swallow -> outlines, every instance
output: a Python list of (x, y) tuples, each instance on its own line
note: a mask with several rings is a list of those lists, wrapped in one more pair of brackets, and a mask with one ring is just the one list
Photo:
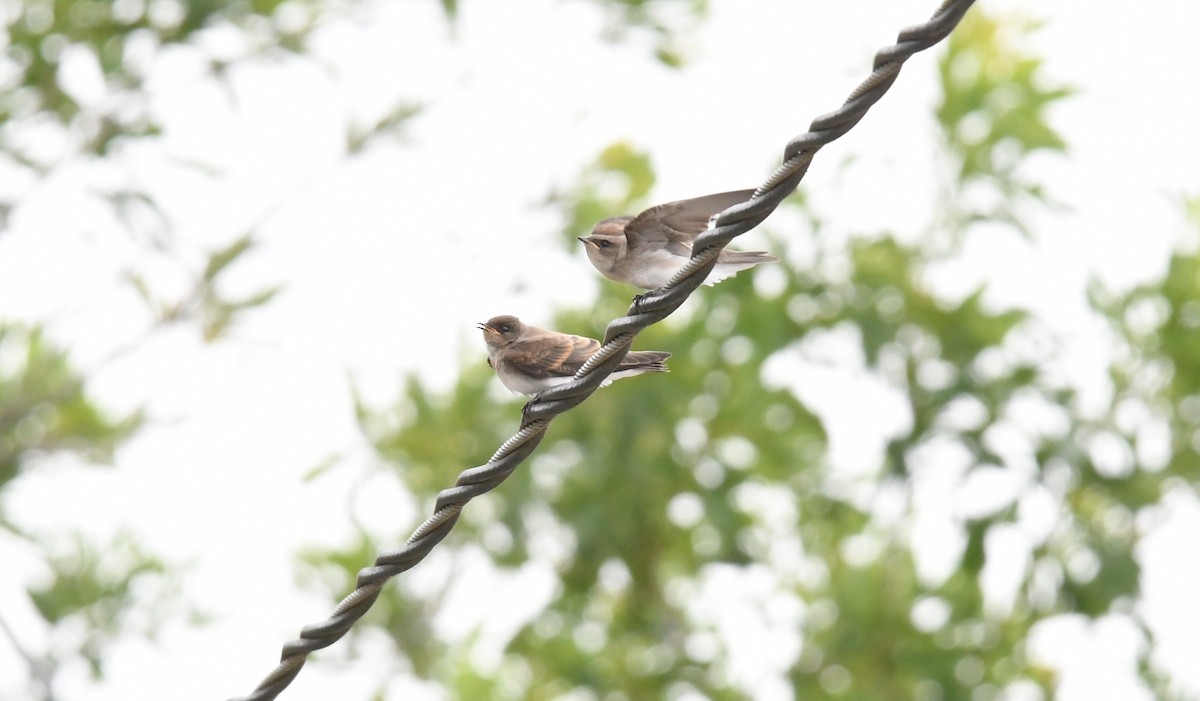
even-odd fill
[[(594, 339), (546, 330), (525, 324), (513, 316), (502, 314), (476, 326), (482, 330), (488, 353), (488, 363), (496, 372), (503, 385), (511, 391), (531, 396), (549, 388), (571, 381), (581, 366), (601, 348), (601, 343)], [(666, 360), (672, 355), (668, 352), (650, 351), (629, 351), (615, 372), (606, 379), (602, 387), (614, 380), (649, 372), (667, 372)]]
[[(755, 190), (742, 190), (711, 195), (659, 205), (645, 211), (635, 217), (625, 216), (607, 218), (596, 224), (589, 236), (578, 239), (585, 244), (586, 254), (595, 268), (607, 278), (649, 290), (657, 289), (665, 285), (675, 272), (689, 260), (696, 237), (708, 228), (713, 217), (729, 207), (751, 199)], [(705, 281), (710, 285), (760, 263), (775, 262), (779, 259), (762, 252), (742, 252), (725, 249), (720, 253), (713, 271)]]

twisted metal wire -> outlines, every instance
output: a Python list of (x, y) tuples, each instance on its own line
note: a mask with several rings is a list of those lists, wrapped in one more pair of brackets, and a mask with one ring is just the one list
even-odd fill
[(975, 0), (946, 0), (928, 22), (901, 31), (895, 44), (876, 53), (872, 73), (851, 93), (841, 108), (813, 120), (809, 131), (792, 139), (785, 148), (783, 162), (746, 201), (719, 213), (711, 228), (695, 239), (691, 258), (663, 287), (635, 298), (626, 315), (608, 324), (602, 348), (582, 366), (571, 381), (539, 393), (524, 406), (520, 430), (506, 441), (486, 464), (462, 471), (453, 487), (439, 493), (432, 516), (419, 526), (401, 549), (380, 553), (374, 565), (360, 571), (355, 590), (340, 602), (326, 621), (303, 628), (299, 638), (284, 644), (281, 662), (250, 695), (229, 701), (264, 701), (276, 698), (299, 673), (309, 654), (337, 642), (373, 604), (387, 580), (415, 566), (451, 531), (466, 503), (498, 486), (538, 447), (552, 419), (584, 401), (620, 365), (638, 332), (670, 315), (700, 286), (711, 271), (721, 250), (732, 240), (759, 225), (797, 187), (818, 149), (848, 132), (889, 89), (907, 58), (944, 40)]

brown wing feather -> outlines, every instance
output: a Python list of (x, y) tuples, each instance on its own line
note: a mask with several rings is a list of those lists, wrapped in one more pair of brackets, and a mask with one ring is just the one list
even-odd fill
[[(665, 242), (673, 253), (690, 255), (690, 245), (697, 235), (706, 229), (710, 218), (731, 206), (749, 200), (755, 190), (741, 190), (714, 194), (691, 199), (672, 202), (656, 206), (641, 213), (625, 226), (625, 231), (630, 247), (643, 243), (648, 245)], [(679, 246), (684, 246), (686, 250), (680, 250)]]
[(551, 332), (542, 335), (534, 336), (516, 342), (508, 347), (509, 362), (520, 367), (533, 377), (538, 378), (569, 376), (574, 374), (583, 363), (600, 349), (601, 345), (598, 341), (583, 337)]

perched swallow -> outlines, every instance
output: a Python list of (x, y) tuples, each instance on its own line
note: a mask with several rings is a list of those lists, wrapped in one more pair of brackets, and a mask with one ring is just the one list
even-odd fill
[[(569, 382), (581, 366), (602, 347), (599, 341), (584, 337), (545, 330), (525, 324), (512, 315), (497, 316), (477, 326), (482, 330), (488, 350), (488, 363), (496, 372), (503, 385), (511, 391), (531, 396), (551, 387)], [(630, 351), (615, 372), (608, 377), (604, 385), (614, 380), (647, 372), (668, 372), (665, 362), (672, 353), (652, 351)]]
[[(711, 218), (729, 207), (750, 199), (755, 190), (743, 190), (716, 194), (664, 204), (649, 209), (634, 217), (625, 216), (608, 218), (599, 222), (589, 236), (579, 238), (585, 245), (587, 255), (593, 266), (607, 278), (646, 289), (656, 289), (666, 284), (671, 277), (691, 257), (692, 245), (698, 235), (707, 229)], [(717, 264), (705, 283), (711, 285), (759, 263), (774, 262), (778, 259), (763, 252), (740, 252), (726, 249), (720, 253)]]

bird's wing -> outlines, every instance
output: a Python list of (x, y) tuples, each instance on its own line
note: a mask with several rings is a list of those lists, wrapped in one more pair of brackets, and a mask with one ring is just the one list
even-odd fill
[(546, 333), (517, 341), (507, 348), (508, 363), (520, 368), (535, 378), (571, 376), (581, 367), (583, 363), (600, 349), (601, 344), (596, 340), (579, 336), (552, 332)]
[(678, 255), (690, 255), (691, 245), (697, 235), (707, 229), (710, 218), (731, 206), (750, 199), (755, 190), (741, 190), (710, 195), (658, 205), (643, 212), (626, 225), (625, 229), (629, 247), (634, 248), (640, 244), (649, 247), (660, 247), (665, 244), (669, 251)]

